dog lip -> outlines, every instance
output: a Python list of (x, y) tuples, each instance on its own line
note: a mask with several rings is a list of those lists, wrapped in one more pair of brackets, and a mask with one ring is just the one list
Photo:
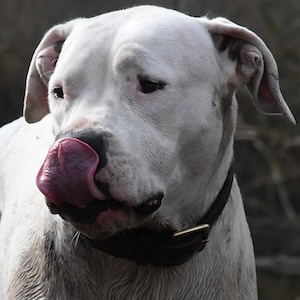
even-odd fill
[(64, 203), (61, 205), (57, 205), (47, 199), (46, 198), (46, 202), (52, 214), (58, 214), (65, 220), (73, 223), (86, 224), (91, 224), (95, 222), (99, 214), (110, 209), (114, 211), (120, 210), (126, 207), (122, 203), (111, 198), (112, 199), (100, 201), (96, 200), (87, 206), (83, 208), (68, 203)]
[(46, 203), (49, 209), (52, 214), (59, 214), (60, 210), (60, 206), (52, 202), (52, 201), (47, 198), (46, 199)]
[(60, 205), (55, 204), (50, 200), (46, 198), (46, 202), (49, 209), (52, 214), (58, 214), (64, 219), (73, 223), (87, 224), (91, 224), (95, 222), (98, 216), (109, 209), (113, 211), (121, 210), (126, 209), (132, 209), (136, 215), (142, 216), (146, 216), (151, 214), (159, 209), (162, 203), (163, 194), (159, 193), (157, 196), (146, 201), (139, 205), (133, 207), (129, 206), (122, 202), (111, 198), (104, 200), (100, 201), (96, 200), (84, 208), (73, 205), (68, 203), (64, 203)]
[(133, 208), (134, 211), (136, 215), (140, 215), (145, 216), (151, 214), (157, 210), (158, 210), (161, 205), (161, 200), (150, 200), (152, 201), (147, 201), (138, 206)]
[(164, 197), (163, 193), (159, 193), (154, 197), (133, 208), (134, 211), (136, 215), (146, 216), (147, 215), (151, 214), (159, 209), (162, 203), (163, 195)]

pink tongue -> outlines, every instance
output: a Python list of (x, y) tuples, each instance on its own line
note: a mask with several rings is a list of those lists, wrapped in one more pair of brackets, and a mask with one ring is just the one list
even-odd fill
[(57, 205), (61, 205), (66, 202), (75, 206), (82, 208), (84, 208), (97, 199), (102, 200), (106, 199), (105, 195), (96, 187), (94, 180), (94, 175), (99, 162), (99, 158), (96, 152), (87, 144), (77, 139), (71, 138), (67, 138), (56, 141), (51, 147), (44, 162), (37, 175), (37, 185), (41, 192), (52, 202)]

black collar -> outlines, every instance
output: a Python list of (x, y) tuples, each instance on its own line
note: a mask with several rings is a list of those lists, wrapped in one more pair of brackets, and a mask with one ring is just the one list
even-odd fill
[(228, 200), (230, 193), (234, 176), (234, 167), (231, 165), (226, 179), (216, 199), (206, 213), (195, 225), (195, 227), (177, 233), (167, 232), (160, 232), (144, 228), (140, 228), (123, 231), (108, 238), (103, 240), (94, 240), (85, 238), (89, 243), (93, 247), (115, 257), (123, 258), (129, 260), (134, 261), (138, 264), (152, 264), (167, 267), (179, 265), (184, 263), (191, 259), (195, 253), (202, 251), (208, 241), (209, 232), (211, 228), (215, 223), (222, 212)]

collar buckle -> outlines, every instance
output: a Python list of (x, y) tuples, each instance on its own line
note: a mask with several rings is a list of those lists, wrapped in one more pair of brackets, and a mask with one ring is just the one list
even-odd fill
[(209, 234), (211, 226), (208, 224), (201, 224), (201, 225), (188, 229), (174, 233), (173, 236), (175, 239), (179, 237), (185, 236), (190, 234), (199, 233), (201, 234), (201, 238), (199, 241), (198, 248), (197, 246), (196, 252), (198, 252), (202, 251), (205, 247), (209, 240)]
[(191, 234), (199, 232), (202, 232), (203, 236), (203, 242), (208, 242), (208, 237), (210, 230), (210, 225), (208, 224), (201, 224), (201, 225), (191, 228), (181, 231), (177, 232), (172, 235), (174, 239), (175, 238), (180, 237), (184, 235)]

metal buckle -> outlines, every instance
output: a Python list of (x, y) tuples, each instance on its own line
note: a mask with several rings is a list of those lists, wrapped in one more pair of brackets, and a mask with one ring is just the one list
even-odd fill
[(198, 232), (203, 232), (204, 237), (202, 241), (204, 242), (208, 242), (208, 237), (210, 229), (210, 225), (208, 224), (201, 224), (201, 225), (188, 229), (174, 233), (173, 236), (173, 238), (179, 237), (183, 235), (190, 234)]
[(198, 244), (198, 247), (197, 252), (199, 252), (203, 250), (209, 240), (208, 236), (209, 236), (210, 229), (210, 225), (208, 224), (201, 224), (201, 225), (185, 230), (177, 232), (173, 234), (173, 238), (175, 238), (180, 237), (184, 235), (191, 234), (195, 233), (200, 232), (202, 233), (201, 238), (200, 244)]

